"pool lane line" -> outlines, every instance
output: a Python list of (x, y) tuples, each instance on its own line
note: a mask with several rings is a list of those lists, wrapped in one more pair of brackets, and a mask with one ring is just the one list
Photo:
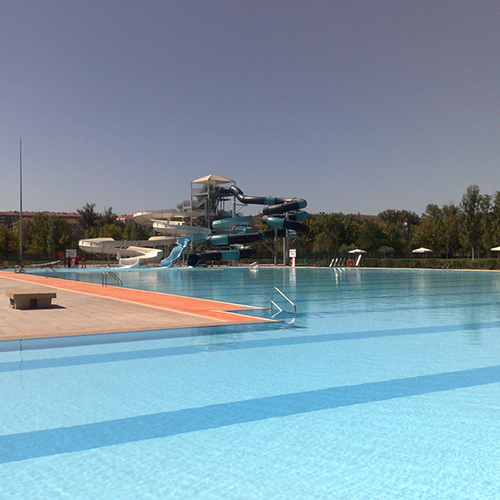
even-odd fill
[(364, 404), (370, 404), (478, 387), (500, 383), (500, 365), (462, 370), (342, 386), (335, 386), (318, 389), (259, 397), (238, 401), (214, 403), (203, 406), (175, 409), (167, 411), (62, 427), (18, 432), (0, 436), (0, 464), (5, 464), (39, 458), (99, 449), (153, 439), (163, 439), (169, 437), (280, 418), (334, 410)]

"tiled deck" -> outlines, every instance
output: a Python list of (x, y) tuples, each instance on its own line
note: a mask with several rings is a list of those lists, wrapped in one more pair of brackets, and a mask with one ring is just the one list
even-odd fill
[[(249, 311), (254, 308), (234, 304), (109, 286), (105, 287), (94, 284), (10, 272), (0, 271), (0, 341), (5, 340), (67, 336), (196, 327), (262, 323), (270, 320), (244, 315), (244, 311)], [(10, 308), (6, 290), (26, 290), (55, 291), (58, 297), (52, 300), (52, 308), (23, 310)], [(236, 313), (230, 311), (241, 311)]]

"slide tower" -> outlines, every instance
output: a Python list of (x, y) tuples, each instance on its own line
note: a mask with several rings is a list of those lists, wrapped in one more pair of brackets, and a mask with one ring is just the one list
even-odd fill
[[(265, 231), (249, 232), (238, 232), (223, 234), (212, 234), (208, 236), (206, 242), (213, 250), (204, 251), (191, 253), (188, 257), (188, 265), (194, 267), (210, 262), (219, 262), (225, 260), (235, 260), (245, 258), (252, 258), (256, 252), (252, 247), (244, 246), (251, 243), (271, 239), (275, 237), (287, 237), (290, 230), (299, 235), (306, 234), (310, 228), (302, 222), (309, 216), (303, 209), (307, 206), (306, 200), (299, 198), (285, 198), (254, 196), (245, 195), (241, 189), (234, 185), (228, 188), (218, 186), (214, 193), (215, 197), (224, 198), (231, 196), (235, 198), (243, 205), (264, 205), (262, 222), (273, 229)], [(214, 229), (219, 221), (214, 221), (211, 225)]]

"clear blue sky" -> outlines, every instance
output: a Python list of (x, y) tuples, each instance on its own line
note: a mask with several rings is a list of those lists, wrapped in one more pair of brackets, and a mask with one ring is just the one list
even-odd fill
[(376, 214), (385, 209), (407, 209), (421, 214), (428, 203), (458, 203), (469, 184), (476, 184), (488, 195), (500, 189), (500, 2), (496, 0), (387, 0), (343, 1), (245, 0), (133, 0), (3, 0), (0, 7), (0, 210), (19, 209), (19, 138), (23, 140), (24, 210), (74, 211), (89, 201), (99, 212), (110, 206), (118, 213), (173, 207), (190, 196), (191, 181), (211, 172), (234, 179), (245, 194), (306, 198), (309, 211)]

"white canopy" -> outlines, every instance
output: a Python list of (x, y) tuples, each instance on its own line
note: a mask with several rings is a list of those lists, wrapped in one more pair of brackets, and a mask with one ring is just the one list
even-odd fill
[(202, 184), (213, 185), (226, 184), (234, 182), (233, 180), (214, 174), (210, 174), (193, 181), (191, 182), (193, 183)]
[(492, 248), (491, 247), (491, 251), (496, 251), (500, 252), (500, 246)]
[(432, 252), (432, 250), (424, 247), (419, 247), (421, 248), (415, 249), (414, 248), (413, 253), (421, 253)]
[(352, 249), (354, 250), (350, 250), (348, 253), (352, 254), (361, 253), (366, 253), (366, 251), (359, 249)]

